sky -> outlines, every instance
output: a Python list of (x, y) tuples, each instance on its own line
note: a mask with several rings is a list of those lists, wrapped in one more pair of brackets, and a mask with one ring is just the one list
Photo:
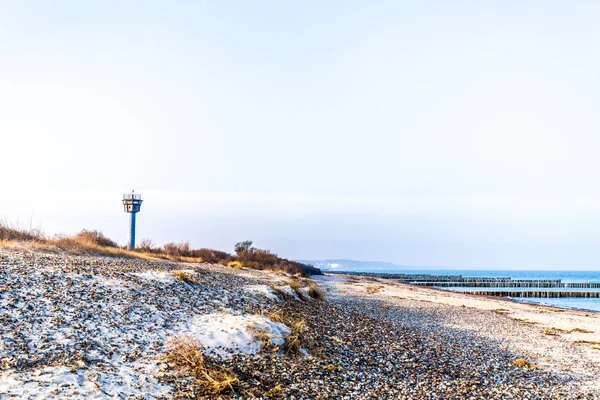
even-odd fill
[(349, 258), (428, 267), (538, 269), (600, 269), (600, 187), (598, 182), (600, 139), (600, 52), (600, 3), (549, 1), (308, 1), (296, 2), (272, 1), (0, 1), (0, 154), (3, 172), (0, 188), (0, 218), (13, 224), (44, 229), (47, 234), (73, 233), (83, 228), (98, 229), (123, 244), (127, 242), (128, 220), (119, 198), (134, 188), (145, 200), (138, 218), (137, 238), (150, 238), (156, 243), (189, 240), (193, 246), (231, 251), (236, 242), (248, 239), (285, 257), (299, 259)]

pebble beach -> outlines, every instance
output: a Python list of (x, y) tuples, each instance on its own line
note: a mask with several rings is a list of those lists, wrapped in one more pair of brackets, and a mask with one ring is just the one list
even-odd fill
[[(0, 399), (91, 398), (95, 399), (250, 398), (326, 399), (600, 399), (600, 326), (597, 313), (541, 306), (406, 285), (381, 279), (340, 275), (313, 276), (311, 281), (325, 293), (323, 301), (306, 295), (305, 288), (293, 289), (286, 274), (213, 265), (69, 255), (14, 247), (0, 250)], [(170, 338), (185, 335), (197, 339), (210, 362), (232, 371), (238, 382), (218, 395), (192, 392), (188, 378), (177, 373), (164, 356)], [(302, 320), (306, 327), (304, 347), (292, 354), (282, 350), (292, 330), (287, 320)], [(285, 312), (286, 321), (272, 317)]]

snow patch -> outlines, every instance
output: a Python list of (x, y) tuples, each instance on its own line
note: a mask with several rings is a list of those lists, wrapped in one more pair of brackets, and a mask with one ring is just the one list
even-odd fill
[(256, 354), (262, 349), (262, 341), (257, 337), (256, 332), (263, 332), (267, 334), (273, 344), (283, 346), (285, 342), (285, 337), (291, 333), (291, 329), (284, 324), (275, 322), (268, 317), (255, 315), (235, 315), (220, 313), (213, 313), (194, 318), (185, 328), (182, 333), (188, 334), (199, 340), (207, 354), (220, 359), (228, 359), (234, 354), (244, 354), (251, 355)]
[(151, 281), (155, 281), (169, 284), (177, 282), (173, 276), (170, 272), (160, 271), (147, 271), (140, 273), (133, 273), (133, 275), (137, 276), (145, 280)]
[(274, 294), (271, 288), (266, 285), (252, 285), (250, 286), (246, 286), (243, 288), (244, 290), (252, 293), (256, 293), (264, 296), (270, 299), (279, 301), (280, 300), (278, 296)]
[(302, 299), (298, 296), (296, 292), (291, 286), (287, 285), (284, 285), (276, 287), (285, 293), (292, 298), (297, 301), (302, 301)]

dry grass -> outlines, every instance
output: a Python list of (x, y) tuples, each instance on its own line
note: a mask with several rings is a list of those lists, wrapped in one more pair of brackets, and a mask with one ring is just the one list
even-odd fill
[(5, 221), (0, 221), (0, 241), (5, 242), (11, 242), (15, 241), (22, 242), (39, 241), (44, 239), (45, 237), (41, 230), (20, 228), (17, 225), (11, 224)]
[(262, 345), (262, 349), (266, 349), (275, 352), (279, 351), (280, 349), (279, 345), (273, 343), (270, 336), (266, 331), (260, 330), (253, 326), (248, 326), (249, 330), (253, 332), (254, 336), (260, 341)]
[(510, 311), (506, 309), (499, 308), (497, 309), (493, 309), (492, 311), (499, 314), (506, 314), (510, 313)]
[(285, 313), (283, 308), (275, 310), (267, 315), (272, 321), (280, 323), (284, 323), (284, 322), (286, 318)]
[(274, 294), (282, 300), (285, 301), (291, 300), (292, 298), (289, 293), (284, 290), (280, 287), (279, 286), (271, 285), (270, 287)]
[(243, 264), (241, 262), (237, 261), (230, 261), (232, 262), (228, 262), (227, 265), (228, 267), (238, 269), (243, 269)]
[(314, 339), (309, 335), (309, 329), (304, 320), (297, 320), (290, 325), (291, 332), (286, 338), (285, 347), (286, 353), (298, 353), (301, 348), (308, 348), (312, 347), (314, 343)]
[(316, 284), (312, 283), (313, 284), (310, 284), (307, 291), (308, 295), (314, 299), (319, 300), (323, 300), (325, 299), (325, 295), (324, 293)]
[(227, 390), (233, 390), (233, 385), (238, 381), (231, 371), (219, 366), (213, 365), (207, 365), (210, 360), (201, 353), (201, 346), (199, 342), (187, 336), (177, 336), (168, 341), (167, 351), (165, 355), (165, 360), (177, 369), (177, 372), (185, 376), (193, 379), (193, 384), (192, 393), (199, 395), (214, 395), (219, 394)]
[(302, 290), (303, 285), (300, 279), (296, 279), (292, 278), (293, 279), (286, 279), (284, 282), (289, 285), (300, 299), (304, 299), (304, 294)]
[(187, 283), (191, 285), (196, 285), (200, 283), (199, 279), (197, 274), (192, 272), (180, 270), (176, 270), (178, 271), (172, 271), (171, 274), (176, 280), (183, 283)]
[(56, 253), (64, 252), (74, 255), (90, 255), (136, 259), (151, 260), (157, 260), (166, 259), (185, 262), (190, 262), (194, 263), (201, 262), (201, 259), (192, 257), (171, 256), (165, 253), (160, 253), (145, 251), (141, 249), (131, 250), (117, 246), (115, 242), (111, 240), (98, 231), (92, 230), (84, 230), (74, 235), (58, 235), (54, 237), (48, 237), (38, 230), (29, 230), (16, 227), (0, 221), (0, 247), (23, 247), (47, 252)]
[(523, 359), (517, 359), (512, 361), (511, 360), (511, 364), (515, 366), (523, 368), (526, 368), (535, 369), (540, 367)]

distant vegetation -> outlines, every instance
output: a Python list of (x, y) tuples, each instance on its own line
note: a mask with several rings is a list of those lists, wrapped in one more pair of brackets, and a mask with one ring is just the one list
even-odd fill
[(192, 249), (189, 242), (173, 243), (168, 243), (162, 246), (157, 246), (151, 241), (147, 239), (142, 240), (137, 248), (131, 251), (124, 247), (119, 247), (117, 243), (105, 236), (102, 232), (95, 230), (84, 230), (72, 236), (64, 235), (49, 237), (39, 230), (23, 229), (0, 221), (0, 244), (8, 244), (17, 242), (26, 243), (31, 247), (49, 251), (64, 251), (74, 254), (85, 254), (118, 257), (153, 259), (171, 259), (179, 261), (217, 263), (237, 268), (248, 268), (262, 270), (282, 271), (293, 274), (299, 274), (303, 276), (321, 274), (320, 269), (301, 263), (282, 258), (269, 251), (252, 247), (252, 241), (239, 242), (234, 246), (235, 254), (206, 248)]

